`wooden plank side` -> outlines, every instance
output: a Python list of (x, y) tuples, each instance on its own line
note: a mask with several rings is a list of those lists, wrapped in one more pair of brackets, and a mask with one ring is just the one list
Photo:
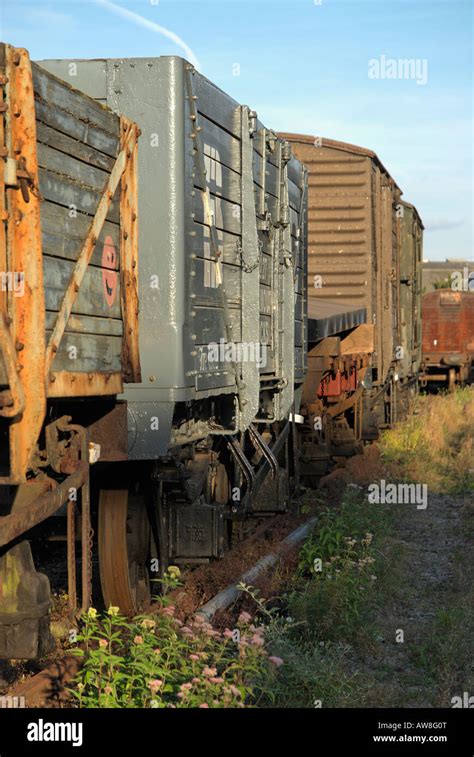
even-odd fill
[(82, 142), (111, 157), (115, 158), (118, 154), (119, 142), (116, 136), (112, 135), (96, 126), (84, 122), (77, 119), (69, 113), (58, 107), (52, 108), (42, 101), (36, 98), (35, 103), (35, 112), (37, 123), (42, 123), (56, 130)]
[[(65, 332), (91, 334), (104, 336), (121, 337), (123, 333), (123, 321), (118, 319), (103, 317), (89, 316), (70, 314)], [(57, 315), (57, 311), (46, 311), (46, 329), (52, 331)]]
[(110, 173), (92, 166), (46, 145), (38, 144), (37, 154), (39, 166), (42, 168), (73, 180), (102, 194), (109, 177)]
[[(70, 209), (47, 201), (43, 201), (41, 208), (41, 222), (43, 255), (76, 260), (81, 250), (91, 222), (91, 216), (80, 213), (71, 216)], [(101, 266), (103, 257), (106, 240), (108, 245), (112, 243), (116, 250), (115, 261), (108, 260), (109, 267), (119, 269), (120, 227), (115, 223), (105, 222), (91, 260), (91, 264)]]
[[(52, 372), (61, 371), (87, 373), (112, 373), (121, 371), (121, 356), (122, 342), (121, 337), (64, 332), (58, 351), (55, 356), (52, 365)], [(46, 330), (46, 335), (48, 342), (52, 332)]]
[(51, 107), (59, 107), (88, 124), (95, 124), (114, 136), (119, 137), (119, 119), (113, 112), (78, 90), (74, 89), (65, 82), (33, 63), (32, 68), (33, 82), (35, 94)]
[[(76, 314), (106, 317), (120, 319), (121, 315), (120, 296), (120, 282), (118, 274), (110, 269), (93, 266), (89, 266), (86, 272), (75, 302), (72, 312)], [(59, 311), (60, 306), (74, 267), (73, 262), (56, 258), (44, 257), (43, 264), (44, 273), (46, 310)], [(106, 284), (113, 291), (114, 299), (110, 306), (106, 299)]]
[(39, 143), (56, 149), (67, 155), (74, 157), (86, 163), (106, 171), (110, 173), (114, 163), (114, 158), (77, 139), (69, 136), (37, 120), (37, 139)]
[[(40, 167), (39, 172), (39, 182), (40, 192), (43, 198), (69, 208), (72, 206), (76, 208), (78, 212), (94, 215), (100, 199), (101, 193), (70, 179)], [(119, 209), (117, 200), (120, 187), (117, 191), (106, 219), (119, 224)]]

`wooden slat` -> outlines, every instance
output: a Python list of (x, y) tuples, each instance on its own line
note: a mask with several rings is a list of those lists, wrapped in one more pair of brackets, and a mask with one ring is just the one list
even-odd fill
[[(121, 368), (121, 355), (122, 341), (120, 337), (65, 332), (61, 340), (60, 345), (52, 363), (52, 371), (68, 371), (85, 373), (104, 372), (119, 372)], [(46, 331), (46, 337), (48, 342), (53, 331)]]
[(110, 172), (113, 166), (114, 160), (111, 156), (107, 155), (82, 141), (73, 138), (63, 133), (44, 124), (40, 121), (37, 121), (37, 136), (38, 142), (49, 146), (61, 151), (61, 152), (74, 157), (84, 162), (101, 169)]
[(79, 119), (100, 127), (114, 136), (119, 136), (119, 120), (114, 113), (91, 98), (85, 96), (79, 91), (74, 89), (67, 84), (36, 64), (32, 64), (33, 83), (36, 96), (38, 96), (51, 107), (60, 107)]
[(104, 187), (110, 173), (110, 171), (106, 171), (90, 165), (72, 156), (66, 154), (50, 146), (38, 143), (37, 151), (38, 163), (40, 167), (56, 173), (62, 175), (100, 192)]
[[(39, 179), (40, 191), (43, 198), (69, 208), (72, 204), (80, 212), (86, 213), (93, 216), (97, 207), (101, 194), (98, 192), (83, 186), (79, 183), (44, 169), (39, 169)], [(107, 219), (115, 223), (119, 223), (119, 210), (116, 196), (107, 215)]]
[[(44, 255), (73, 260), (77, 260), (92, 218), (88, 215), (78, 213), (75, 217), (71, 217), (69, 209), (47, 201), (43, 201), (41, 208), (42, 247)], [(119, 267), (120, 227), (116, 224), (106, 221), (91, 259), (91, 264), (101, 266), (104, 243), (107, 236), (111, 238), (117, 252), (115, 269)]]
[[(89, 266), (86, 272), (75, 302), (72, 312), (78, 314), (115, 318), (119, 319), (121, 315), (120, 300), (120, 286), (119, 277), (117, 277), (117, 291), (113, 305), (109, 306), (106, 301), (104, 291), (103, 271), (108, 270), (94, 266)], [(59, 311), (60, 305), (74, 268), (74, 262), (59, 259), (44, 257), (45, 302), (47, 311)]]
[(79, 120), (59, 107), (51, 108), (40, 99), (35, 99), (35, 112), (37, 123), (41, 122), (71, 137), (80, 141), (113, 158), (117, 157), (119, 144), (117, 137), (112, 135), (96, 126), (84, 122)]
[[(112, 318), (71, 314), (68, 320), (66, 332), (78, 333), (107, 336), (122, 336), (123, 330), (123, 321), (118, 319)], [(51, 331), (53, 327), (57, 315), (57, 311), (46, 311), (46, 329)]]

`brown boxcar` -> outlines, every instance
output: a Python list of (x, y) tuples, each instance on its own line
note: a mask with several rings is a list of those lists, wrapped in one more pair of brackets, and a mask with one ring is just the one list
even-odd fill
[(425, 385), (429, 382), (447, 383), (451, 390), (457, 383), (463, 383), (471, 379), (474, 359), (474, 292), (467, 291), (454, 291), (449, 288), (426, 293), (422, 298), (423, 346), (423, 373), (420, 381)]
[(281, 135), (290, 141), (296, 156), (308, 167), (308, 296), (365, 307), (367, 311), (367, 322), (374, 325), (374, 386), (383, 386), (387, 381), (399, 342), (397, 259), (398, 255), (397, 212), (401, 191), (374, 152), (358, 146), (319, 137), (286, 133)]

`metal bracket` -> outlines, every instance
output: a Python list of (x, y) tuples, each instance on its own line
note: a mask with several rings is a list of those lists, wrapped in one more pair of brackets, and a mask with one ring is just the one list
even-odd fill
[(254, 446), (260, 450), (270, 466), (272, 479), (274, 479), (278, 476), (279, 466), (277, 459), (270, 448), (266, 443), (263, 438), (252, 424), (248, 429), (250, 438), (254, 444)]
[(247, 482), (248, 489), (247, 494), (251, 495), (255, 484), (256, 477), (253, 468), (243, 452), (236, 439), (230, 436), (227, 440), (227, 444), (230, 451), (235, 460), (242, 471)]

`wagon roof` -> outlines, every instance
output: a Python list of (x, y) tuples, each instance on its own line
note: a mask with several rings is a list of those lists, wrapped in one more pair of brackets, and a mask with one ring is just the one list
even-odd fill
[[(321, 146), (335, 149), (371, 158), (390, 179), (399, 190), (401, 194), (403, 192), (395, 180), (374, 151), (367, 148), (349, 143), (322, 137), (318, 137), (321, 142)], [(283, 132), (279, 132), (278, 136), (291, 141), (314, 145), (316, 136)]]

